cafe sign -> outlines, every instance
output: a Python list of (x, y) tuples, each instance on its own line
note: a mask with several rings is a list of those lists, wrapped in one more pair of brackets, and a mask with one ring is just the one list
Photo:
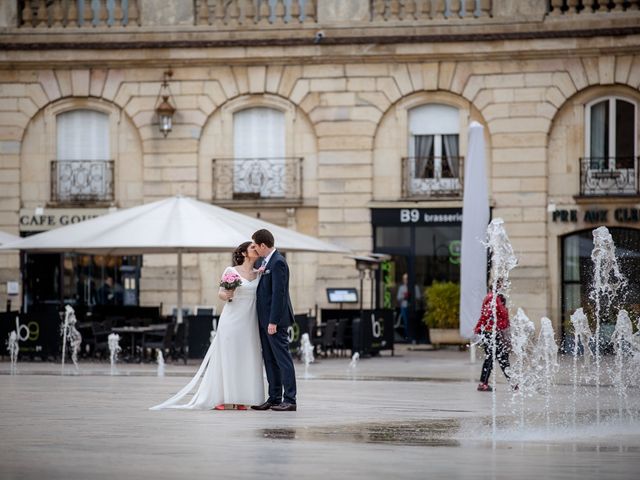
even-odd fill
[(19, 219), (19, 228), (21, 232), (40, 232), (54, 229), (60, 227), (74, 224), (109, 213), (109, 208), (93, 209), (62, 209), (44, 208), (42, 209), (21, 209)]
[(552, 221), (555, 223), (576, 223), (580, 221), (592, 224), (603, 224), (614, 220), (619, 223), (636, 224), (640, 223), (640, 209), (627, 207), (614, 208), (616, 209), (598, 208), (590, 208), (583, 211), (576, 209), (556, 209), (552, 211)]

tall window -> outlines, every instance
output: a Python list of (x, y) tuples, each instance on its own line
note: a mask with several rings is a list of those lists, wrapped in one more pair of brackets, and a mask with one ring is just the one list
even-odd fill
[(52, 194), (55, 200), (63, 201), (86, 200), (98, 200), (107, 201), (113, 199), (113, 164), (110, 160), (110, 142), (109, 115), (97, 111), (85, 109), (80, 109), (59, 114), (56, 119), (57, 135), (57, 158), (52, 165)]
[(257, 107), (238, 111), (234, 115), (234, 194), (255, 195), (261, 197), (284, 197), (285, 191), (285, 117), (283, 112), (274, 109), (262, 107)]
[[(563, 335), (570, 331), (569, 317), (577, 308), (583, 307), (589, 318), (593, 320), (594, 304), (590, 296), (590, 290), (593, 280), (593, 263), (591, 256), (593, 248), (593, 234), (591, 230), (587, 230), (570, 234), (562, 238), (562, 296)], [(617, 308), (625, 308), (630, 314), (632, 318), (636, 318), (640, 313), (640, 283), (634, 280), (640, 277), (640, 230), (625, 228), (609, 228), (616, 248), (616, 254), (622, 274), (628, 279), (628, 285), (626, 289), (617, 293), (616, 308), (610, 308), (605, 311), (601, 312), (601, 319), (605, 326), (605, 331), (610, 335), (616, 320)]]
[(411, 195), (451, 192), (455, 193), (460, 191), (460, 179), (459, 126), (459, 110), (453, 107), (441, 104), (429, 104), (414, 108), (409, 111), (409, 157), (405, 167), (405, 181)]
[(107, 114), (91, 110), (74, 110), (57, 115), (57, 159), (62, 160), (108, 160), (110, 156), (109, 129), (109, 118)]
[(637, 124), (636, 103), (628, 100), (616, 97), (599, 99), (588, 105), (586, 119), (587, 155), (590, 159), (591, 168), (608, 169), (631, 169), (635, 168)]
[(410, 137), (409, 152), (411, 157), (416, 158), (416, 178), (438, 179), (443, 178), (457, 178), (459, 174), (459, 114), (456, 108), (439, 104), (429, 104), (412, 109), (409, 113)]

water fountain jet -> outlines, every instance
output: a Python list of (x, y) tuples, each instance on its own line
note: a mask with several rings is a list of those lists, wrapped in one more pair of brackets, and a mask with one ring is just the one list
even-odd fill
[(115, 375), (117, 373), (116, 366), (117, 359), (118, 353), (122, 350), (119, 345), (120, 337), (118, 334), (112, 333), (108, 335), (108, 346), (110, 353), (110, 357), (111, 375)]

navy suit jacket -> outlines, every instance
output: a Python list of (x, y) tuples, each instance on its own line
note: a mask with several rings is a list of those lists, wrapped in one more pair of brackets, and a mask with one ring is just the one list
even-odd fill
[(289, 293), (289, 269), (284, 257), (276, 250), (271, 257), (262, 274), (257, 289), (257, 309), (259, 324), (265, 328), (270, 323), (286, 328), (294, 323), (294, 316)]

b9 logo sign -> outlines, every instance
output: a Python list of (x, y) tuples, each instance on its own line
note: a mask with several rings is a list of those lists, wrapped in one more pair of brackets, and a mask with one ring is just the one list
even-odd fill
[(18, 340), (22, 342), (29, 340), (30, 341), (37, 341), (39, 338), (39, 324), (33, 321), (28, 323), (17, 326), (17, 332)]

